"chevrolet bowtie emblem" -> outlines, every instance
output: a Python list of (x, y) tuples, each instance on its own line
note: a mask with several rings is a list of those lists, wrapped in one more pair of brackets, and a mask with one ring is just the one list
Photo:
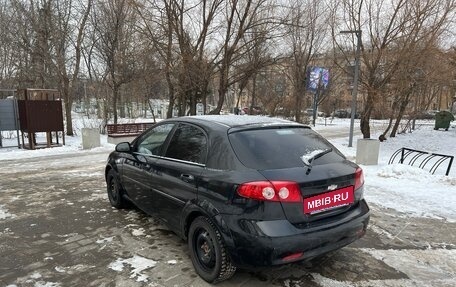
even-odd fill
[(328, 185), (328, 190), (332, 190), (331, 191), (336, 189), (338, 186), (334, 184), (329, 186)]

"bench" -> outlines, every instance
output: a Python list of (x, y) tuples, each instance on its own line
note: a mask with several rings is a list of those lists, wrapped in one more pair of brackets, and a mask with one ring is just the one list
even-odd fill
[(116, 144), (123, 141), (131, 141), (143, 132), (154, 125), (154, 123), (126, 123), (124, 124), (107, 124), (107, 128), (108, 142), (111, 143)]

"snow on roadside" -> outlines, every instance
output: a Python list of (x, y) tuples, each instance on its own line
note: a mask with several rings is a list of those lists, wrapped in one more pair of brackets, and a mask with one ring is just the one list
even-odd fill
[(137, 229), (132, 230), (132, 232), (131, 232), (133, 236), (142, 236), (146, 235), (145, 230), (144, 228), (141, 228)]
[[(114, 150), (114, 145), (107, 142), (107, 135), (100, 135), (100, 142), (101, 146), (99, 147), (88, 150), (82, 150), (82, 141), (81, 137), (77, 136), (70, 137), (68, 136), (65, 137), (65, 145), (63, 146), (33, 150), (19, 149), (16, 147), (12, 147), (0, 149), (0, 160), (11, 160), (29, 158), (34, 158), (38, 157), (74, 153), (85, 153), (108, 152)], [(47, 140), (40, 133), (37, 137), (37, 142), (44, 142)], [(3, 139), (4, 145), (6, 145), (7, 140)]]
[(10, 217), (13, 218), (16, 216), (13, 214), (9, 213), (7, 209), (5, 209), (4, 205), (0, 205), (0, 220), (5, 219)]
[(130, 278), (136, 278), (136, 282), (148, 282), (148, 276), (141, 273), (143, 271), (147, 269), (155, 267), (158, 261), (156, 261), (139, 256), (135, 255), (131, 258), (125, 259), (119, 258), (114, 262), (110, 263), (108, 267), (113, 270), (119, 272), (123, 271), (125, 265), (130, 265), (132, 269), (131, 273)]
[(416, 217), (427, 217), (445, 219), (452, 222), (456, 222), (456, 213), (454, 208), (456, 204), (456, 179), (440, 175), (433, 175), (417, 167), (399, 164), (381, 166), (379, 167), (363, 166), (365, 173), (365, 196), (368, 201), (387, 208), (391, 208), (401, 212), (407, 213)]
[(312, 273), (313, 278), (316, 283), (322, 286), (331, 287), (418, 287), (416, 286), (425, 287), (432, 287), (437, 286), (454, 287), (454, 279), (436, 279), (427, 281), (423, 281), (406, 279), (389, 279), (360, 281), (356, 282), (343, 281), (339, 281), (325, 277), (320, 274), (316, 273)]
[[(453, 286), (456, 281), (456, 250), (452, 249), (408, 249), (398, 250), (392, 249), (388, 250), (361, 248), (360, 250), (365, 253), (384, 263), (399, 272), (403, 273), (408, 277), (405, 279), (370, 280), (352, 281), (340, 281), (328, 278), (318, 273), (312, 273), (313, 281), (322, 286), (341, 287), (380, 287), (387, 286), (396, 287), (429, 286)], [(442, 260), (442, 258), (450, 258), (450, 260)]]
[[(411, 133), (399, 134), (393, 138), (389, 138), (385, 141), (380, 143), (379, 168), (387, 164), (394, 152), (403, 147), (434, 153), (456, 156), (456, 127), (452, 127), (449, 131), (445, 131), (441, 130), (435, 131), (429, 123), (424, 122), (421, 124), (417, 124), (417, 129)], [(363, 137), (359, 135), (354, 137), (353, 142), (353, 147), (348, 147), (348, 138), (344, 137), (342, 138), (330, 139), (331, 144), (332, 143), (343, 153), (350, 159), (355, 159), (356, 155), (356, 148), (357, 140)], [(438, 175), (444, 175), (446, 170), (447, 159), (435, 173)], [(449, 175), (452, 177), (456, 177), (456, 163), (454, 162)], [(380, 133), (373, 133), (370, 138), (377, 139)], [(339, 128), (343, 129), (348, 129), (342, 123)], [(415, 166), (419, 165), (420, 160), (416, 160)], [(324, 129), (320, 127), (320, 130), (323, 134)], [(334, 129), (334, 127), (327, 127), (327, 129)], [(428, 164), (428, 171), (432, 166)], [(398, 158), (397, 156), (396, 163)]]
[(18, 277), (16, 281), (15, 284), (6, 285), (6, 287), (30, 286), (39, 287), (60, 287), (61, 285), (60, 283), (52, 282), (48, 282), (43, 280), (43, 276), (38, 272), (35, 271), (35, 272), (27, 276), (19, 278)]
[[(429, 249), (423, 250), (415, 249), (393, 250), (367, 249), (362, 249), (362, 251), (371, 255), (376, 259), (382, 261), (393, 268), (407, 275), (411, 280), (422, 281), (424, 282), (438, 279), (443, 280), (449, 280), (455, 283), (456, 277), (456, 250), (438, 249)], [(452, 258), (455, 260), (441, 260), (441, 258)]]
[(49, 282), (40, 281), (35, 283), (34, 287), (60, 287), (61, 285), (60, 283), (50, 282)]
[(107, 238), (103, 238), (96, 241), (97, 244), (101, 244), (110, 243), (112, 242), (114, 237), (105, 237)]
[[(394, 152), (403, 147), (435, 153), (444, 154), (456, 157), (456, 129), (451, 127), (449, 131), (434, 131), (432, 126), (424, 123), (411, 133), (397, 135), (395, 138), (389, 138), (384, 142), (380, 143), (379, 165), (362, 165), (365, 177), (365, 197), (368, 202), (387, 208), (391, 208), (415, 217), (426, 217), (444, 219), (451, 222), (456, 222), (456, 165), (456, 160), (451, 168), (449, 176), (445, 176), (448, 160), (442, 164), (440, 168), (436, 170), (435, 174), (431, 174), (429, 170), (432, 164), (428, 164), (428, 170), (419, 169), (420, 160), (416, 162), (415, 167), (404, 164), (396, 164), (388, 165), (388, 161)], [(356, 144), (357, 138), (353, 141), (354, 147), (348, 147), (347, 137), (329, 140), (351, 160), (355, 160), (356, 154)], [(374, 134), (372, 138), (379, 137)]]
[[(107, 135), (100, 134), (100, 145), (102, 146), (88, 150), (83, 150), (82, 145), (81, 128), (98, 128), (103, 124), (102, 120), (93, 118), (93, 115), (89, 118), (83, 114), (72, 112), (73, 122), (73, 126), (74, 136), (65, 136), (65, 145), (57, 147), (33, 150), (19, 149), (17, 147), (17, 140), (15, 132), (11, 133), (10, 131), (2, 132), (5, 137), (2, 142), (3, 146), (8, 146), (8, 148), (0, 148), (0, 160), (11, 160), (27, 158), (32, 158), (50, 155), (55, 155), (71, 153), (85, 153), (108, 152), (114, 150), (115, 145), (111, 144), (107, 142)], [(133, 122), (138, 123), (153, 122), (153, 119), (144, 118), (128, 119), (120, 117), (118, 123), (129, 123)], [(43, 143), (47, 141), (45, 133), (37, 133), (37, 142)], [(156, 119), (157, 122), (162, 119)], [(63, 139), (59, 139), (61, 144), (62, 140)]]

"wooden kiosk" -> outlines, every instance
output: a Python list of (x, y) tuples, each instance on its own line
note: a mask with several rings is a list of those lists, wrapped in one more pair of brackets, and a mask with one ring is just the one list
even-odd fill
[[(17, 92), (20, 127), (22, 134), (22, 142), (23, 148), (30, 149), (45, 148), (56, 146), (60, 146), (59, 141), (58, 132), (62, 132), (62, 142), (65, 146), (65, 140), (63, 119), (62, 104), (59, 92), (53, 89), (20, 89)], [(46, 143), (38, 143), (36, 140), (36, 132), (46, 132)], [(25, 136), (28, 140), (28, 143), (25, 143)], [(53, 131), (55, 134), (55, 143), (53, 136)]]

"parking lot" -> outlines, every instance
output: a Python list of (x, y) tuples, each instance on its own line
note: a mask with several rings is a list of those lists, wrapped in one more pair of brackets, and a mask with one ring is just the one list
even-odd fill
[[(0, 162), (0, 286), (209, 286), (194, 271), (188, 255), (187, 245), (158, 221), (135, 209), (119, 211), (110, 207), (106, 194), (103, 170), (108, 152), (75, 153)], [(456, 286), (456, 223), (438, 219), (411, 217), (393, 210), (387, 210), (372, 204), (371, 223), (366, 236), (358, 242), (316, 260), (260, 270), (239, 270), (231, 280), (218, 284), (218, 286)]]

